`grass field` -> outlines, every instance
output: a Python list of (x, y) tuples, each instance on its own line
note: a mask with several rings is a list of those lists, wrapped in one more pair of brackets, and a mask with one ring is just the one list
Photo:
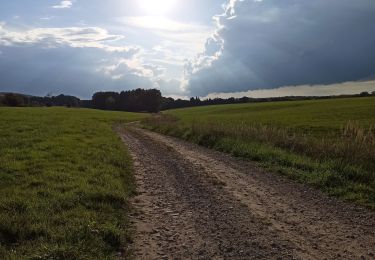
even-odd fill
[(112, 128), (117, 123), (141, 119), (143, 115), (128, 113), (56, 108), (0, 108), (0, 259), (112, 259), (127, 242), (129, 238), (126, 227), (127, 198), (134, 192), (134, 185), (131, 173), (131, 161), (126, 149)]
[(167, 134), (183, 138), (212, 148), (256, 161), (265, 168), (310, 184), (320, 188), (329, 193), (370, 207), (375, 208), (375, 97), (368, 98), (340, 99), (324, 100), (226, 105), (199, 107), (167, 111), (161, 116), (156, 116), (145, 121), (145, 127)]

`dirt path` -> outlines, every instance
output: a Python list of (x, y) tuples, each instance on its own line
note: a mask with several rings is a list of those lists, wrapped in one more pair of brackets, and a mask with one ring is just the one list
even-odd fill
[(125, 130), (120, 131), (123, 141), (128, 145), (134, 160), (139, 195), (133, 201), (134, 211), (131, 217), (136, 231), (132, 250), (136, 259), (375, 259), (375, 213), (329, 198), (319, 192), (276, 175), (264, 172), (251, 163), (238, 160), (226, 155), (216, 152), (179, 140), (144, 130), (129, 127)]

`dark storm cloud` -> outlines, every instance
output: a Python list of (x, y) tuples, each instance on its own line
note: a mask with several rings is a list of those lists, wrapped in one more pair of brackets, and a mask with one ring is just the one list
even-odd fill
[(261, 1), (249, 0), (242, 1), (231, 1), (225, 13), (218, 18), (218, 31), (214, 38), (210, 39), (207, 44), (206, 51), (186, 66), (187, 91), (193, 95), (204, 95), (214, 92), (230, 92), (257, 89), (263, 89), (294, 85), (309, 84), (326, 84), (357, 80), (375, 74), (375, 1), (371, 0), (265, 0)]
[[(150, 88), (155, 86), (151, 79), (155, 73), (136, 59), (140, 49), (134, 46), (124, 46), (120, 47), (111, 45), (107, 43), (123, 39), (118, 35), (111, 35), (104, 29), (92, 27), (86, 28), (38, 28), (21, 32), (9, 30), (0, 24), (0, 92), (16, 92), (37, 95), (44, 95), (48, 93), (58, 94), (62, 93), (74, 95), (84, 98), (89, 98), (97, 90), (123, 90), (141, 87)], [(118, 70), (118, 66), (127, 61), (128, 66), (121, 66), (121, 71), (117, 71), (116, 77), (113, 77), (112, 72)]]
[(94, 91), (103, 90), (121, 90), (142, 87), (148, 88), (154, 86), (149, 78), (132, 73), (133, 68), (128, 68), (129, 71), (121, 71), (126, 75), (120, 79), (113, 79), (101, 71), (106, 67), (111, 66), (113, 59), (117, 59), (114, 53), (109, 53), (103, 50), (94, 48), (72, 48), (70, 47), (48, 48), (36, 44), (28, 46), (21, 46), (1, 47), (2, 53), (0, 56), (0, 79), (1, 91), (17, 92), (38, 95), (44, 95), (48, 93), (58, 94), (62, 93), (74, 95), (85, 98), (91, 97)]

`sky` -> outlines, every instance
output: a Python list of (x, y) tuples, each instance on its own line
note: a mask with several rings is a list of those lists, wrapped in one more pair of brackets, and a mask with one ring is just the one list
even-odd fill
[(89, 99), (95, 91), (119, 91), (137, 88), (159, 88), (164, 96), (187, 98), (193, 96), (205, 97), (307, 95), (325, 95), (358, 93), (362, 91), (375, 91), (375, 0), (105, 0), (14, 0), (0, 2), (0, 92), (15, 92), (43, 96), (49, 94), (68, 94)]

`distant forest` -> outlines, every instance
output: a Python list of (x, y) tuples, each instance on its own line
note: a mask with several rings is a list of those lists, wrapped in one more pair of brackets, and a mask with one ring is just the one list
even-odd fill
[(46, 107), (55, 106), (91, 108), (95, 109), (119, 111), (138, 112), (145, 112), (156, 113), (162, 110), (200, 106), (227, 104), (254, 103), (280, 101), (289, 101), (306, 100), (340, 98), (375, 96), (375, 90), (371, 93), (365, 92), (355, 95), (326, 96), (322, 97), (317, 96), (313, 97), (297, 96), (265, 98), (252, 98), (248, 97), (223, 99), (219, 98), (202, 100), (197, 97), (186, 100), (163, 97), (160, 91), (156, 89), (138, 89), (134, 90), (117, 92), (98, 92), (94, 94), (91, 100), (81, 100), (77, 97), (66, 95), (39, 97), (13, 93), (0, 93), (0, 106), (19, 107), (33, 107), (44, 106)]
[(161, 108), (162, 98), (161, 91), (154, 89), (147, 90), (143, 89), (135, 89), (137, 90), (125, 91), (120, 93), (114, 92), (99, 92), (94, 94), (92, 98), (91, 102), (87, 102), (88, 107), (92, 106), (91, 107), (96, 109), (111, 110), (121, 111), (136, 112), (149, 112), (154, 113), (159, 112)]
[(47, 106), (45, 107), (56, 106), (77, 107), (81, 107), (81, 101), (78, 97), (64, 95), (40, 97), (20, 94), (12, 93), (0, 93), (0, 106), (20, 107)]

